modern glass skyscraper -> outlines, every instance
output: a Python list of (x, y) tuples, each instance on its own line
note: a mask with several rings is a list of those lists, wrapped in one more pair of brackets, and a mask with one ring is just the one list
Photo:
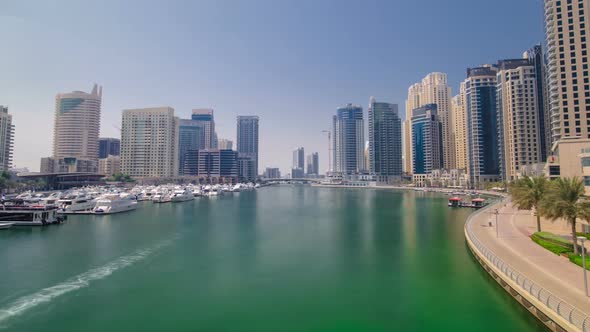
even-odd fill
[(99, 159), (103, 159), (106, 158), (110, 155), (115, 156), (119, 156), (120, 154), (120, 139), (116, 138), (99, 138)]
[(255, 181), (258, 175), (258, 162), (259, 140), (259, 116), (237, 116), (237, 151), (239, 155), (238, 163), (239, 171), (240, 180)]
[(215, 131), (214, 110), (212, 109), (193, 109), (191, 119), (196, 123), (202, 126), (203, 129), (201, 135), (202, 138), (199, 143), (199, 149), (217, 149), (217, 136)]
[(545, 58), (542, 47), (541, 45), (536, 45), (525, 52), (523, 57), (528, 60), (530, 65), (534, 66), (537, 103), (537, 114), (539, 125), (538, 124), (540, 155), (540, 161), (544, 162), (546, 161), (551, 149), (551, 131), (549, 107), (548, 102), (547, 79), (547, 68)]
[(438, 116), (436, 104), (428, 104), (413, 110), (411, 119), (412, 127), (412, 140), (413, 170), (413, 174), (429, 174), (434, 170), (441, 169), (443, 165), (442, 132), (442, 124)]
[(310, 175), (319, 175), (319, 154), (315, 152), (307, 156), (307, 174)]
[(333, 130), (334, 136), (333, 140), (334, 162), (334, 171), (346, 174), (358, 173), (364, 171), (365, 162), (364, 161), (364, 132), (363, 109), (359, 106), (348, 104), (348, 105), (337, 109), (337, 113), (333, 118)]
[(590, 90), (588, 65), (589, 61), (587, 37), (590, 37), (590, 2), (585, 0), (544, 0), (545, 28), (547, 51), (547, 57), (549, 109), (552, 140), (552, 144), (563, 138), (570, 138), (575, 137), (590, 138)]
[(188, 151), (203, 149), (205, 137), (205, 126), (197, 120), (187, 119), (179, 119), (179, 127), (178, 156), (179, 160), (178, 164), (179, 168), (179, 175), (184, 175), (185, 163)]
[(465, 82), (466, 94), (467, 126), (468, 132), (469, 168), (468, 172), (470, 177), (471, 185), (475, 187), (479, 187), (481, 183), (486, 182), (500, 181), (500, 158), (499, 153), (500, 145), (498, 127), (498, 114), (496, 90), (497, 78), (497, 66), (485, 65), (481, 67), (471, 68), (467, 69), (467, 78)]
[(388, 103), (378, 102), (371, 96), (368, 109), (369, 133), (369, 162), (370, 172), (376, 174), (381, 182), (387, 182), (394, 177), (401, 177), (402, 173), (402, 142), (401, 121), (398, 111), (398, 105)]
[(12, 116), (8, 112), (8, 108), (0, 105), (0, 171), (5, 171), (9, 169), (12, 165), (13, 144), (14, 134), (14, 126), (12, 123)]
[(293, 164), (292, 168), (295, 169), (299, 169), (303, 170), (305, 166), (305, 154), (304, 149), (305, 148), (301, 147), (293, 151)]
[(99, 136), (101, 109), (102, 88), (95, 84), (91, 93), (76, 91), (69, 93), (61, 93), (56, 96), (53, 151), (54, 159), (72, 158), (93, 160), (97, 162), (99, 155)]

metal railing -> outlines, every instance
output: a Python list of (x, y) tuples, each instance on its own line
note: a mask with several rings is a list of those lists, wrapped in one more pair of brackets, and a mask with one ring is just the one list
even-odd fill
[(520, 288), (519, 292), (523, 291), (529, 294), (541, 302), (549, 309), (563, 318), (582, 331), (590, 331), (590, 317), (542, 287), (535, 283), (524, 275), (506, 263), (491, 250), (484, 245), (475, 235), (471, 229), (474, 218), (489, 210), (494, 205), (490, 204), (489, 206), (469, 216), (465, 225), (467, 235), (478, 251), (490, 262), (507, 277), (516, 283)]

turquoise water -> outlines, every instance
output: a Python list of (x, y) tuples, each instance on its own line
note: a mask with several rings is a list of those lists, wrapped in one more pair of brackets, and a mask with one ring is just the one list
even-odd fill
[(447, 197), (434, 194), (356, 189), (332, 189), (301, 186), (278, 186), (209, 199), (199, 198), (193, 202), (161, 204), (141, 203), (141, 208), (134, 212), (108, 216), (73, 216), (64, 225), (41, 228), (22, 228), (0, 231), (0, 329), (8, 331), (411, 331), (540, 331), (545, 329), (490, 279), (468, 252), (463, 235), (463, 222), (471, 211), (446, 208)]

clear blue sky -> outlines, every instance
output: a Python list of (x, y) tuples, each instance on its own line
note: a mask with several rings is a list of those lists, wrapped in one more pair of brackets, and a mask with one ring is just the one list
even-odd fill
[(454, 95), (467, 67), (521, 56), (522, 52), (543, 39), (542, 0), (515, 0), (329, 1), (316, 0), (170, 1), (0, 1), (0, 105), (8, 105), (16, 123), (15, 164), (38, 170), (40, 157), (51, 155), (54, 101), (55, 93), (76, 90), (89, 91), (94, 81), (104, 86), (101, 136), (120, 136), (115, 127), (121, 124), (121, 109), (170, 105), (179, 117), (188, 117), (192, 108), (214, 107), (219, 137), (235, 140), (235, 115), (260, 115), (260, 167), (277, 166), (284, 172), (291, 166), (292, 150), (299, 146), (320, 153), (321, 170), (327, 169), (327, 138), (321, 135), (321, 129), (329, 129), (336, 107), (351, 102), (366, 107), (372, 94), (380, 101), (399, 103), (402, 115), (408, 86), (432, 71), (448, 72)]

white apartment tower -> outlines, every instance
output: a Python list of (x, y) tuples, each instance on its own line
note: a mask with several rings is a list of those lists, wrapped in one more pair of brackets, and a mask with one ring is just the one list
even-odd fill
[(412, 173), (413, 167), (412, 144), (412, 125), (411, 121), (412, 115), (412, 111), (422, 105), (420, 99), (422, 92), (422, 86), (419, 82), (409, 87), (408, 92), (408, 97), (406, 101), (406, 114), (404, 123), (403, 127), (404, 131), (403, 147), (404, 153), (404, 172), (408, 173)]
[(76, 91), (69, 93), (61, 93), (56, 95), (54, 128), (53, 157), (56, 159), (71, 158), (93, 160), (98, 160), (99, 150), (99, 138), (102, 92), (102, 87), (98, 87), (95, 83), (91, 93)]
[(468, 147), (467, 142), (468, 138), (467, 129), (467, 116), (466, 107), (465, 82), (460, 83), (460, 93), (451, 99), (451, 106), (454, 135), (455, 161), (455, 168), (460, 169), (467, 170), (469, 161), (468, 156)]
[(552, 143), (564, 138), (578, 137), (583, 138), (590, 138), (590, 92), (588, 52), (587, 39), (590, 34), (589, 19), (590, 2), (586, 0), (545, 0), (544, 4), (546, 41), (547, 45), (547, 70), (549, 105), (549, 109)]
[(12, 116), (8, 112), (8, 108), (0, 105), (0, 171), (5, 171), (9, 169), (12, 165), (13, 142), (14, 134), (14, 126), (12, 123)]
[(158, 108), (132, 109), (123, 111), (122, 119), (121, 138), (121, 172), (134, 177), (140, 178), (151, 177), (172, 177), (178, 175), (178, 126), (179, 120), (175, 117), (173, 107), (160, 107)]
[(507, 181), (515, 180), (520, 167), (541, 162), (541, 151), (540, 122), (538, 110), (537, 85), (537, 79), (534, 66), (528, 59), (517, 59), (513, 60), (503, 60), (498, 62), (497, 87), (497, 96), (498, 114), (500, 118), (499, 124), (500, 148), (500, 170), (503, 179)]

